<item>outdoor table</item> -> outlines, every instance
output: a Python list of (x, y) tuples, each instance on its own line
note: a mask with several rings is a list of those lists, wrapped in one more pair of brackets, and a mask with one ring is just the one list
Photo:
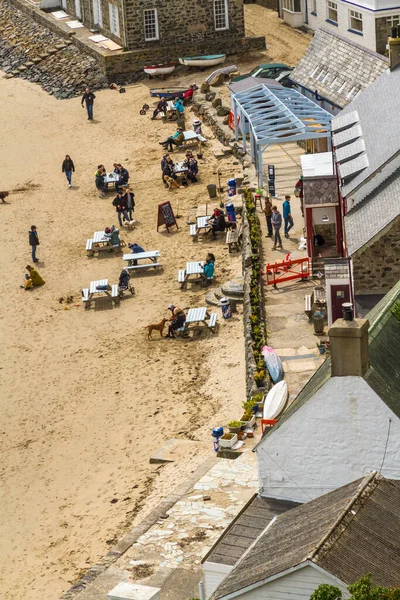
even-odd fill
[[(128, 267), (127, 265), (126, 270), (137, 270), (144, 269), (152, 267), (156, 269), (161, 266), (158, 260), (160, 255), (160, 251), (149, 251), (145, 252), (126, 254), (123, 255), (123, 260), (128, 262)], [(148, 260), (151, 262), (139, 262), (141, 261), (145, 261)]]
[[(167, 111), (166, 111), (168, 119), (169, 118), (170, 118), (175, 115), (176, 115), (177, 111), (176, 107), (174, 105), (174, 101), (168, 101), (167, 104)], [(169, 113), (169, 117), (168, 116)]]
[(204, 261), (197, 261), (195, 262), (187, 262), (186, 267), (182, 274), (183, 278), (180, 278), (180, 271), (178, 275), (178, 278), (181, 283), (181, 289), (184, 289), (186, 285), (190, 278), (194, 276), (196, 281), (200, 278), (201, 280), (201, 275), (203, 272)]
[(93, 237), (93, 244), (97, 247), (112, 247), (111, 240), (111, 238), (106, 236), (104, 231), (95, 231)]
[(209, 219), (212, 215), (209, 216), (197, 217), (197, 232), (201, 234), (201, 230), (205, 230), (204, 231), (203, 233), (207, 233), (211, 227), (208, 222)]
[[(104, 280), (99, 280), (90, 282), (89, 289), (82, 289), (82, 300), (85, 304), (85, 308), (89, 308), (94, 295), (99, 295), (103, 294), (111, 298), (114, 303), (118, 303), (119, 301), (118, 288), (117, 284), (110, 286), (107, 279), (102, 279)], [(98, 286), (104, 287), (107, 286), (106, 289), (97, 289)]]
[(187, 172), (189, 167), (185, 166), (185, 161), (181, 161), (183, 162), (177, 163), (174, 166), (174, 172), (177, 174), (183, 174)]
[(186, 317), (185, 326), (184, 324), (185, 331), (192, 327), (208, 327), (208, 323), (206, 321), (210, 316), (206, 307), (201, 307), (199, 308), (193, 308), (189, 309)]
[(104, 182), (107, 184), (114, 183), (118, 182), (119, 178), (119, 176), (117, 173), (111, 172), (113, 173), (106, 174), (104, 178)]

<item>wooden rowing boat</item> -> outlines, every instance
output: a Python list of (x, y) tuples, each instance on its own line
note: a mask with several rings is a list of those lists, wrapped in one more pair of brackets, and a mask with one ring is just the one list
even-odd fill
[(208, 67), (220, 64), (224, 62), (226, 58), (226, 54), (218, 54), (216, 55), (208, 55), (189, 57), (185, 57), (179, 58), (179, 62), (185, 66), (200, 67)]
[(182, 98), (186, 91), (187, 92), (189, 88), (175, 87), (177, 88), (158, 88), (150, 89), (150, 95), (153, 97), (158, 97), (162, 98), (163, 97), (170, 100), (178, 97)]
[(277, 383), (283, 379), (284, 372), (282, 363), (279, 357), (275, 352), (272, 347), (264, 346), (261, 350), (264, 360), (272, 380), (275, 383)]
[(263, 418), (268, 420), (277, 419), (283, 410), (286, 404), (288, 396), (288, 387), (286, 381), (281, 381), (273, 386), (264, 399)]
[(156, 76), (164, 76), (172, 73), (175, 69), (175, 65), (176, 64), (173, 63), (169, 64), (162, 64), (145, 66), (143, 71), (151, 77)]

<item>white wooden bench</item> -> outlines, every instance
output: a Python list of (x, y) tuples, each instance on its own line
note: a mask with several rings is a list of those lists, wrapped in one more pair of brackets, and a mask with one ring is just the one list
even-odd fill
[(185, 138), (183, 142), (178, 148), (185, 146), (188, 143), (196, 142), (200, 143), (198, 144), (207, 142), (207, 140), (204, 136), (197, 134), (192, 130), (187, 130), (183, 132), (184, 134), (184, 138)]
[(242, 224), (240, 224), (240, 226), (235, 229), (231, 229), (227, 231), (226, 238), (226, 244), (228, 245), (229, 253), (230, 253), (234, 250), (239, 251), (240, 249), (241, 240), (242, 236)]
[(93, 243), (93, 239), (88, 239), (86, 245), (86, 250), (88, 254), (88, 256), (92, 256), (94, 255), (94, 251), (92, 249)]
[(184, 269), (178, 271), (178, 282), (182, 284), (183, 283), (185, 282), (185, 277), (186, 273)]
[(82, 302), (87, 302), (89, 298), (89, 290), (88, 288), (84, 288), (83, 290), (82, 288)]
[(119, 288), (118, 284), (113, 284), (112, 286), (111, 293), (111, 297), (114, 298), (119, 298)]
[(218, 314), (216, 313), (211, 313), (210, 316), (208, 324), (209, 329), (214, 333), (216, 330), (217, 324), (217, 320)]
[(305, 312), (309, 319), (311, 319), (312, 309), (312, 295), (305, 295)]
[(161, 266), (161, 263), (156, 263), (150, 262), (152, 263), (145, 263), (134, 265), (132, 265), (124, 267), (124, 269), (128, 271), (130, 270), (143, 269), (150, 268), (154, 268), (156, 269)]
[(190, 227), (190, 236), (196, 237), (198, 232), (196, 224), (191, 224)]

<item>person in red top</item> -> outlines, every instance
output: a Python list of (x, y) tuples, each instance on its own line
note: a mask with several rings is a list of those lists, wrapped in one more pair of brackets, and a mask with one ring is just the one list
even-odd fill
[(195, 84), (191, 84), (190, 88), (185, 92), (183, 96), (183, 100), (188, 102), (192, 100), (194, 92), (196, 88), (196, 86)]

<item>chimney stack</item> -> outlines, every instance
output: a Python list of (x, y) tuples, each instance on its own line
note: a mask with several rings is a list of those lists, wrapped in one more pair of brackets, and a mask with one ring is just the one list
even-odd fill
[(332, 377), (356, 376), (363, 376), (367, 371), (369, 364), (368, 331), (369, 325), (369, 321), (365, 319), (353, 319), (353, 309), (351, 303), (345, 303), (342, 305), (344, 318), (335, 321), (329, 329), (328, 334), (330, 338), (331, 356), (331, 373)]
[(391, 27), (391, 36), (388, 41), (389, 57), (389, 67), (392, 72), (400, 63), (400, 27)]

